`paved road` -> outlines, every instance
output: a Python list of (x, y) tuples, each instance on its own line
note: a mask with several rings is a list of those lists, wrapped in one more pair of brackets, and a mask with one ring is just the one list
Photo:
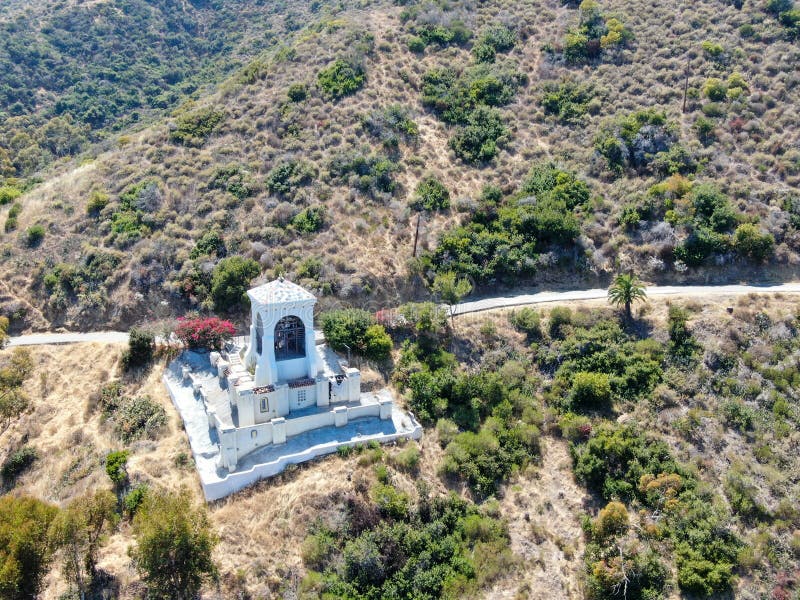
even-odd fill
[[(560, 292), (541, 292), (534, 294), (519, 295), (504, 297), (493, 297), (459, 304), (454, 311), (456, 315), (478, 312), (487, 310), (535, 304), (581, 300), (605, 299), (607, 295), (607, 289), (591, 289)], [(647, 297), (681, 296), (694, 297), (725, 296), (733, 296), (744, 295), (751, 293), (800, 293), (800, 282), (779, 284), (751, 285), (692, 286), (651, 286), (646, 288)]]
[(47, 345), (56, 344), (66, 344), (84, 342), (126, 343), (128, 339), (128, 332), (106, 331), (100, 332), (91, 332), (81, 333), (77, 332), (63, 333), (41, 333), (25, 335), (10, 338), (9, 346)]
[[(495, 309), (545, 303), (600, 299), (607, 298), (607, 289), (590, 289), (558, 292), (543, 292), (503, 297), (494, 297), (458, 304), (455, 310), (455, 315), (460, 315)], [(685, 297), (737, 296), (753, 293), (771, 293), (800, 294), (800, 282), (778, 284), (748, 285), (690, 286), (651, 286), (645, 289), (648, 297), (680, 296)], [(65, 344), (83, 342), (126, 343), (129, 335), (125, 332), (104, 331), (83, 333), (41, 333), (12, 337), (9, 346), (43, 345), (50, 344)]]

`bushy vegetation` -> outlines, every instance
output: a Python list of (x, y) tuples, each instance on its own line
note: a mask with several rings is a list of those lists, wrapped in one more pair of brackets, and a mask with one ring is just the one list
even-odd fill
[(29, 350), (25, 348), (15, 348), (10, 356), (0, 361), (0, 428), (5, 429), (11, 422), (19, 417), (29, 406), (29, 397), (23, 388), (23, 384), (33, 371), (34, 364)]
[(418, 210), (435, 211), (449, 208), (450, 202), (450, 194), (446, 187), (437, 179), (433, 175), (421, 180), (417, 186), (416, 193), (411, 205)]
[(334, 350), (342, 352), (351, 351), (373, 360), (384, 360), (389, 357), (393, 346), (391, 338), (383, 326), (377, 323), (373, 315), (361, 309), (340, 309), (320, 314), (320, 321), (326, 340)]
[(578, 83), (572, 80), (565, 80), (558, 83), (549, 82), (544, 85), (541, 103), (546, 113), (555, 115), (561, 123), (571, 123), (575, 122), (587, 113), (589, 105), (594, 97), (593, 89), (587, 85)]
[(32, 466), (39, 457), (38, 451), (33, 446), (24, 446), (10, 453), (0, 468), (0, 475), (5, 486), (12, 487), (16, 479)]
[(668, 120), (665, 113), (647, 109), (617, 119), (605, 126), (595, 138), (594, 146), (599, 155), (606, 161), (607, 168), (615, 174), (621, 174), (627, 169), (632, 169), (640, 173), (654, 172), (664, 175), (689, 172), (694, 166), (692, 158), (678, 143), (678, 137), (676, 125)]
[(375, 199), (381, 199), (392, 195), (397, 190), (397, 183), (394, 178), (394, 173), (399, 169), (398, 165), (389, 158), (379, 154), (367, 154), (357, 151), (336, 154), (332, 159), (329, 166), (330, 173), (333, 178), (348, 183), (351, 187), (360, 191)]
[[(686, 592), (707, 596), (730, 589), (742, 544), (731, 530), (727, 515), (714, 500), (713, 493), (699, 485), (695, 477), (674, 460), (668, 447), (662, 442), (649, 439), (630, 426), (606, 426), (593, 433), (588, 442), (573, 446), (576, 476), (590, 488), (608, 499), (616, 498), (662, 512), (666, 518), (656, 526), (661, 535), (673, 536), (679, 586)], [(607, 561), (618, 551), (614, 546), (605, 550), (601, 542), (587, 551), (588, 560), (600, 559), (590, 565), (590, 585), (601, 593), (597, 597), (611, 597), (614, 586), (624, 574), (624, 565)], [(666, 578), (666, 570), (654, 555), (644, 553), (623, 560), (646, 561), (638, 577), (642, 577), (640, 597), (646, 598), (660, 592)]]
[(209, 107), (183, 114), (177, 118), (175, 127), (171, 132), (171, 140), (187, 146), (201, 146), (217, 127), (222, 123), (226, 115), (222, 112)]
[(235, 326), (229, 321), (214, 317), (180, 317), (178, 323), (175, 334), (184, 345), (191, 349), (219, 350), (225, 342), (235, 334)]
[(147, 366), (153, 360), (155, 349), (155, 338), (154, 333), (137, 328), (132, 328), (129, 332), (129, 336), (128, 347), (122, 355), (122, 365), (125, 370), (130, 370)]
[(337, 59), (327, 67), (318, 72), (317, 81), (323, 96), (330, 100), (336, 100), (354, 93), (360, 89), (366, 81), (366, 73), (363, 64), (342, 59)]
[(443, 233), (435, 251), (423, 257), (423, 262), (436, 271), (450, 270), (471, 277), (480, 283), (510, 277), (529, 276), (537, 270), (540, 255), (557, 247), (570, 247), (580, 232), (579, 212), (588, 206), (590, 192), (588, 186), (572, 173), (559, 169), (555, 164), (542, 164), (534, 166), (518, 192), (501, 204), (492, 197), (487, 198), (473, 222)]
[(568, 63), (579, 63), (600, 58), (604, 53), (608, 54), (626, 45), (633, 37), (632, 33), (626, 28), (620, 20), (614, 17), (608, 17), (603, 13), (599, 4), (596, 0), (583, 0), (579, 7), (579, 21), (577, 26), (568, 30), (563, 43), (563, 55)]
[(250, 306), (247, 294), (251, 281), (259, 275), (261, 271), (259, 264), (254, 260), (238, 256), (231, 256), (220, 260), (215, 266), (212, 273), (211, 288), (211, 295), (213, 299), (215, 308), (220, 311), (231, 311)]
[(478, 62), (485, 62), (489, 63), (494, 62), (498, 53), (504, 53), (512, 50), (518, 41), (517, 33), (506, 25), (498, 23), (489, 26), (479, 36), (472, 48), (472, 54)]
[(162, 432), (167, 423), (167, 417), (165, 409), (147, 396), (129, 396), (120, 382), (112, 382), (101, 389), (99, 402), (102, 418), (111, 424), (115, 435), (126, 444), (143, 438), (150, 439), (156, 439)]
[(184, 489), (180, 493), (157, 492), (148, 493), (135, 515), (133, 521), (133, 531), (137, 544), (131, 551), (131, 557), (136, 568), (141, 574), (150, 595), (159, 598), (172, 598), (188, 600), (197, 596), (204, 582), (212, 579), (217, 573), (212, 554), (218, 539), (213, 532), (205, 508), (195, 506)]
[(505, 525), (498, 519), (484, 514), (474, 505), (454, 495), (431, 498), (423, 488), (416, 502), (390, 484), (374, 484), (370, 501), (353, 495), (346, 498), (345, 521), (335, 530), (318, 523), (302, 545), (303, 558), (309, 572), (301, 586), (309, 594), (362, 599), (377, 597), (410, 598), (462, 597), (485, 586), (513, 563)]

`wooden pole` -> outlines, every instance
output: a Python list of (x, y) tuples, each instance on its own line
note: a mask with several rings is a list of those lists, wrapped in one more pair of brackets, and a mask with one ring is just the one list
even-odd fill
[(417, 248), (419, 236), (420, 225), (421, 213), (418, 213), (418, 216), (416, 226), (414, 241), (413, 249), (412, 258), (415, 258), (417, 254)]
[(687, 56), (687, 62), (685, 70), (685, 81), (683, 97), (682, 113), (685, 114), (687, 109), (687, 97), (689, 77), (689, 59)]

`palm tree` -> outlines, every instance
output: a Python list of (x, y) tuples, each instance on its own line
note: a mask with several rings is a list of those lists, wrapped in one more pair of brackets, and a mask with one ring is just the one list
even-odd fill
[(624, 305), (626, 317), (630, 320), (632, 317), (631, 307), (633, 302), (646, 300), (646, 295), (645, 288), (639, 280), (633, 274), (619, 274), (615, 278), (613, 283), (608, 291), (608, 298), (609, 302), (617, 306)]

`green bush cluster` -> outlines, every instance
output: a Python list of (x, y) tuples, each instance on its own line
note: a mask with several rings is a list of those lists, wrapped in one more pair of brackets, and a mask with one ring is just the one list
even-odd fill
[(610, 410), (615, 399), (635, 399), (644, 397), (651, 392), (663, 377), (662, 365), (664, 354), (661, 346), (650, 340), (639, 340), (624, 331), (616, 321), (605, 319), (581, 323), (576, 314), (552, 315), (550, 319), (550, 333), (553, 338), (548, 345), (541, 345), (536, 351), (536, 359), (540, 367), (553, 374), (553, 382), (547, 393), (547, 398), (550, 403), (567, 411), (581, 411), (590, 410), (605, 411)]
[(78, 264), (58, 263), (48, 271), (41, 273), (41, 281), (48, 298), (48, 303), (55, 308), (64, 308), (80, 297), (88, 297), (94, 294), (104, 294), (107, 286), (116, 274), (122, 259), (120, 253), (93, 249), (89, 249)]
[(518, 42), (518, 35), (514, 30), (503, 24), (497, 24), (489, 25), (481, 34), (473, 46), (472, 53), (476, 61), (481, 62), (494, 62), (498, 53), (510, 52)]
[(265, 180), (266, 186), (270, 193), (280, 196), (287, 197), (294, 193), (297, 188), (307, 185), (313, 180), (314, 174), (314, 170), (312, 166), (302, 160), (290, 159), (281, 162), (272, 167), (268, 173)]
[(578, 25), (569, 29), (566, 34), (563, 46), (564, 58), (570, 63), (580, 63), (599, 58), (605, 52), (624, 47), (633, 37), (632, 33), (627, 29), (619, 19), (605, 16), (596, 0), (582, 0), (578, 11), (580, 16)]
[(18, 218), (22, 211), (22, 205), (18, 202), (14, 202), (9, 210), (6, 220), (4, 224), (4, 231), (8, 233), (16, 229), (18, 225)]
[[(406, 23), (411, 34), (407, 43), (409, 50), (416, 53), (422, 53), (428, 46), (435, 45), (441, 47), (452, 45), (460, 46), (466, 44), (472, 37), (472, 33), (457, 14), (447, 11), (446, 5), (436, 13), (425, 15), (421, 15), (422, 4), (417, 4), (404, 9), (400, 15), (401, 22)], [(429, 13), (432, 7), (426, 6)]]
[[(398, 384), (409, 392), (409, 404), (417, 417), (425, 424), (439, 421), (437, 428), (449, 429), (444, 423), (451, 422), (454, 429), (453, 435), (440, 436), (440, 440), (446, 447), (441, 472), (447, 477), (465, 480), (479, 496), (489, 496), (514, 472), (536, 457), (539, 451), (538, 412), (529, 388), (524, 365), (514, 361), (508, 362), (499, 369), (484, 369), (472, 374), (457, 370), (454, 356), (438, 347), (434, 340), (423, 339), (416, 342), (406, 342), (394, 375)], [(458, 434), (458, 427), (466, 431)]]
[(217, 189), (225, 191), (231, 194), (235, 199), (242, 200), (250, 196), (254, 190), (254, 185), (249, 174), (243, 166), (236, 164), (232, 164), (216, 168), (208, 184), (209, 189)]
[(294, 217), (292, 221), (292, 226), (299, 232), (308, 234), (317, 232), (321, 230), (325, 224), (326, 218), (326, 213), (325, 206), (321, 206), (306, 207)]
[(129, 330), (128, 348), (123, 353), (121, 361), (124, 370), (128, 371), (146, 366), (150, 364), (154, 358), (155, 346), (155, 335), (151, 332), (134, 327)]
[(594, 91), (591, 85), (578, 83), (572, 80), (566, 79), (560, 82), (551, 82), (545, 83), (540, 101), (545, 113), (555, 115), (559, 121), (566, 124), (573, 123), (586, 114), (590, 102), (594, 96)]
[(39, 457), (38, 451), (33, 446), (24, 446), (8, 454), (0, 469), (0, 475), (5, 486), (12, 487), (16, 479), (32, 466)]
[(499, 519), (481, 514), (477, 507), (453, 494), (431, 499), (425, 491), (416, 503), (390, 485), (376, 484), (371, 495), (380, 502), (369, 501), (353, 496), (347, 497), (344, 523), (333, 529), (316, 523), (302, 546), (303, 561), (310, 571), (299, 587), (308, 595), (365, 600), (369, 598), (394, 598), (398, 599), (460, 597), (471, 595), (512, 565), (508, 534), (505, 526)]
[(397, 183), (394, 178), (394, 173), (399, 170), (399, 165), (387, 157), (377, 154), (368, 154), (357, 151), (338, 153), (332, 159), (329, 166), (329, 172), (334, 179), (346, 182), (352, 187), (377, 199), (394, 193), (397, 188)]
[(4, 206), (17, 200), (22, 194), (21, 190), (14, 186), (6, 185), (2, 185), (0, 188), (0, 206)]
[[(675, 256), (689, 265), (699, 265), (714, 254), (721, 254), (731, 249), (733, 239), (729, 232), (737, 225), (740, 217), (731, 204), (727, 196), (711, 183), (695, 184), (689, 195), (689, 210), (672, 214), (668, 213), (667, 218), (685, 225), (689, 231), (687, 239), (675, 248)], [(747, 227), (741, 234), (742, 250), (758, 252), (760, 234)]]
[[(678, 574), (678, 584), (684, 592), (706, 596), (730, 590), (742, 543), (731, 530), (727, 515), (714, 500), (713, 494), (699, 485), (695, 476), (676, 461), (665, 443), (646, 437), (630, 425), (605, 424), (596, 430), (588, 441), (572, 445), (576, 476), (591, 490), (608, 499), (617, 499), (659, 511), (663, 514), (662, 531), (672, 539)], [(610, 578), (603, 578), (601, 569), (592, 570), (594, 580), (608, 595)], [(602, 548), (587, 548), (588, 560), (602, 556)], [(666, 576), (654, 579), (663, 586)]]
[(411, 206), (417, 210), (423, 210), (431, 212), (449, 208), (450, 204), (450, 194), (447, 188), (434, 176), (428, 176), (419, 181), (415, 191), (415, 196), (412, 201)]
[(249, 299), (247, 294), (251, 281), (262, 273), (259, 265), (255, 260), (238, 256), (232, 256), (221, 259), (215, 266), (212, 273), (210, 292), (216, 310), (223, 311), (233, 311), (249, 306)]
[(645, 109), (620, 117), (603, 126), (594, 140), (594, 149), (606, 162), (607, 168), (615, 174), (622, 174), (625, 169), (632, 169), (639, 173), (654, 172), (664, 174), (685, 173), (691, 171), (695, 165), (694, 160), (678, 142), (678, 131), (675, 124), (667, 120), (666, 114), (653, 109)]
[(359, 63), (342, 59), (338, 59), (319, 72), (317, 78), (318, 85), (324, 97), (329, 100), (336, 100), (354, 93), (362, 87), (366, 81), (366, 73), (363, 65)]
[(391, 339), (383, 326), (376, 323), (373, 315), (362, 309), (340, 309), (324, 313), (319, 317), (326, 340), (334, 350), (342, 352), (349, 350), (370, 359), (379, 360), (384, 360), (389, 357), (393, 346)]
[(422, 103), (430, 108), (446, 123), (460, 125), (449, 142), (456, 155), (468, 162), (485, 162), (491, 160), (505, 141), (508, 132), (499, 113), (494, 107), (503, 106), (512, 101), (518, 88), (528, 82), (525, 75), (508, 66), (480, 64), (460, 72), (449, 68), (433, 68), (422, 76)]
[(192, 112), (185, 113), (177, 118), (174, 129), (170, 132), (170, 136), (173, 141), (186, 146), (194, 147), (198, 147), (203, 145), (208, 137), (214, 132), (225, 119), (225, 113), (212, 107), (205, 107)]
[(204, 257), (213, 257), (222, 258), (226, 256), (227, 250), (223, 236), (220, 230), (215, 227), (203, 233), (196, 242), (194, 247), (191, 251), (189, 256), (192, 260)]
[(438, 272), (451, 271), (468, 276), (479, 282), (529, 275), (537, 271), (537, 257), (548, 249), (570, 247), (580, 233), (579, 213), (588, 207), (590, 193), (587, 184), (573, 174), (548, 163), (534, 166), (517, 194), (499, 207), (490, 199), (475, 216), (477, 220), (445, 232), (441, 235), (436, 250), (421, 257), (423, 265)]
[[(29, 350), (25, 348), (15, 348), (10, 356), (6, 356), (0, 364), (0, 427), (5, 428), (15, 419), (21, 415), (29, 406), (29, 399), (23, 388), (23, 384), (33, 371), (33, 361)], [(5, 319), (2, 324), (7, 327)]]
[(102, 418), (112, 424), (115, 435), (126, 444), (143, 438), (156, 439), (168, 422), (165, 409), (159, 404), (153, 401), (148, 396), (132, 397), (126, 395), (124, 387), (118, 382), (112, 382), (102, 387), (100, 391), (98, 402)]

